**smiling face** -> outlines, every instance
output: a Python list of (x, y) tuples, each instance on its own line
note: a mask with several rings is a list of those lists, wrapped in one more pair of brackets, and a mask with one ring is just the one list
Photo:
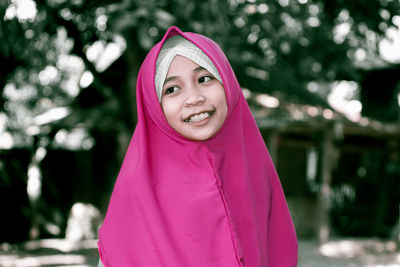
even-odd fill
[(227, 112), (227, 106), (225, 93), (223, 85), (206, 70), (194, 62), (185, 57), (177, 55), (172, 61), (169, 68), (164, 84), (162, 93), (161, 104), (166, 119), (171, 126), (175, 130), (186, 138), (197, 141), (203, 141), (208, 139), (215, 135), (223, 125)]

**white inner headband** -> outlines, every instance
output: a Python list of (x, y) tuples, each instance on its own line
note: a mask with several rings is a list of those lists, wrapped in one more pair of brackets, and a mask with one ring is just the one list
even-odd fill
[(170, 65), (172, 61), (176, 55), (180, 55), (185, 57), (191, 60), (208, 71), (218, 80), (222, 83), (222, 80), (215, 66), (206, 54), (202, 51), (196, 46), (192, 43), (180, 35), (176, 35), (166, 40), (159, 54), (157, 59), (156, 66), (155, 85), (158, 98), (161, 103), (161, 100), (164, 82), (169, 69)]

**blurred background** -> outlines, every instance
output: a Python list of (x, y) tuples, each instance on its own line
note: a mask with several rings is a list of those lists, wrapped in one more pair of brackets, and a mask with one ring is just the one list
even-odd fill
[(139, 67), (150, 48), (160, 40), (169, 26), (175, 25), (184, 31), (196, 32), (211, 37), (222, 47), (233, 67), (279, 173), (300, 241), (299, 266), (400, 266), (400, 0), (213, 0), (194, 1), (184, 0), (96, 0), (0, 0), (0, 210), (0, 266), (96, 266), (98, 258), (96, 247), (97, 230), (103, 219), (113, 186), (136, 123), (135, 85)]

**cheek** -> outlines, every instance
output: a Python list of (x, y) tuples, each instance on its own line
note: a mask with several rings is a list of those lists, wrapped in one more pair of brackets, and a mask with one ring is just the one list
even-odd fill
[(225, 119), (225, 117), (227, 113), (227, 105), (225, 93), (222, 88), (222, 91), (219, 91), (219, 93), (216, 97), (217, 101), (216, 104), (220, 110)]
[(167, 100), (166, 101), (162, 101), (162, 109), (164, 113), (164, 115), (166, 119), (169, 123), (173, 122), (177, 120), (180, 120), (180, 114), (179, 109), (177, 103), (174, 102), (176, 101)]

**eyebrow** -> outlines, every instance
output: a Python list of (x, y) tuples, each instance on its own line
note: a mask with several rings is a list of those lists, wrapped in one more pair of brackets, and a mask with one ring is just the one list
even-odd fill
[[(178, 78), (178, 76), (171, 76), (167, 78), (166, 78), (163, 85), (164, 85), (168, 82), (172, 80), (176, 80), (174, 79)], [(194, 72), (198, 72), (203, 70), (207, 70), (206, 69), (200, 66), (196, 68), (192, 71)]]

